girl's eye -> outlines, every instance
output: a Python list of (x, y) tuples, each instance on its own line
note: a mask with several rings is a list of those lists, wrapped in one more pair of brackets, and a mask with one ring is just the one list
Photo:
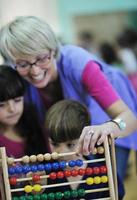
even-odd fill
[(53, 146), (58, 147), (59, 145), (59, 143), (51, 142), (51, 143)]
[(5, 103), (0, 103), (0, 107), (4, 107), (5, 105)]
[(22, 101), (22, 97), (19, 97), (14, 99), (15, 102), (18, 102)]
[(69, 143), (67, 144), (68, 148), (74, 148), (75, 146), (75, 144), (71, 143)]

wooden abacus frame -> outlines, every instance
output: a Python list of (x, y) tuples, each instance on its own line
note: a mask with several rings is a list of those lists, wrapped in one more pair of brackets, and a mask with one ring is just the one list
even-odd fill
[[(114, 139), (110, 138), (106, 138), (106, 139), (103, 145), (104, 145), (104, 159), (106, 163), (108, 179), (108, 188), (110, 196), (107, 198), (103, 198), (97, 200), (118, 200), (118, 196), (117, 181), (116, 163), (115, 156), (115, 150)], [(11, 189), (9, 181), (8, 168), (8, 164), (7, 159), (6, 152), (4, 147), (1, 147), (0, 150), (0, 179), (1, 183), (0, 186), (1, 196), (2, 200), (12, 200), (12, 192), (17, 190), (18, 191), (22, 191), (22, 187), (21, 189)], [(96, 192), (103, 191), (103, 189), (99, 188), (100, 189), (95, 189), (88, 192)], [(15, 159), (14, 162), (17, 162), (22, 161), (22, 158), (18, 158), (20, 159)], [(59, 156), (63, 156), (68, 154), (63, 153), (65, 154), (58, 154)], [(75, 152), (74, 152), (73, 152), (68, 155), (75, 154)], [(92, 162), (96, 162), (96, 160), (92, 160)], [(43, 187), (45, 186), (41, 186), (44, 188), (48, 187), (49, 186)], [(66, 184), (64, 183), (64, 185), (68, 185)], [(58, 185), (57, 183), (56, 185)], [(62, 184), (63, 186), (63, 183)]]

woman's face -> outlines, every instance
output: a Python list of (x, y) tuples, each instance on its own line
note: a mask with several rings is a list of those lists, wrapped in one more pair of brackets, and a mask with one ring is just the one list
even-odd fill
[(33, 85), (38, 88), (43, 88), (47, 86), (47, 85), (57, 79), (57, 69), (54, 54), (54, 52), (52, 51), (46, 54), (39, 55), (35, 57), (31, 56), (33, 57), (20, 58), (16, 59), (15, 64), (16, 62), (16, 68), (19, 74), (25, 79)]

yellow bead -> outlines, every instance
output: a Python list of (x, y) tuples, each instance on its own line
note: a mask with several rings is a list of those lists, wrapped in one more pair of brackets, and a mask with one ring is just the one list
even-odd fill
[(92, 177), (90, 177), (86, 179), (86, 183), (89, 185), (92, 185), (94, 182)]
[(32, 191), (33, 187), (29, 185), (27, 185), (24, 187), (24, 191), (27, 193), (33, 192)]
[(41, 185), (37, 184), (33, 186), (33, 190), (36, 192), (40, 192), (41, 190)]
[(98, 154), (103, 154), (104, 152), (104, 147), (103, 146), (99, 146), (98, 148), (97, 146), (97, 150)]
[(51, 155), (52, 159), (56, 160), (56, 158), (57, 160), (59, 156), (57, 152), (53, 152)]
[(104, 175), (104, 176), (101, 177), (101, 182), (103, 183), (107, 183), (108, 181), (108, 177)]
[(36, 162), (37, 160), (37, 159), (36, 155), (31, 155), (30, 158), (30, 162)]
[(100, 184), (101, 182), (101, 178), (99, 176), (95, 176), (97, 177), (94, 177), (94, 183), (96, 184)]
[(29, 163), (30, 161), (29, 156), (25, 155), (27, 156), (23, 156), (22, 158), (22, 162), (25, 163)]
[(7, 157), (7, 161), (8, 165), (12, 165), (14, 162), (14, 158), (10, 157)]

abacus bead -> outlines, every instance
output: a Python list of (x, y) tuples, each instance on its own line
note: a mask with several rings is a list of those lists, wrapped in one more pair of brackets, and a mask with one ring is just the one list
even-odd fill
[(52, 162), (52, 166), (53, 170), (58, 170), (59, 168), (59, 163), (58, 162), (54, 162), (53, 164)]
[(70, 160), (72, 161), (69, 161), (68, 165), (71, 167), (75, 167), (76, 163), (75, 160)]
[(39, 194), (37, 194), (33, 196), (33, 200), (41, 200), (41, 198)]
[(41, 194), (41, 200), (47, 200), (48, 198), (47, 199), (47, 194)]
[(54, 193), (49, 193), (48, 196), (48, 200), (54, 200), (55, 198), (55, 197)]
[(10, 185), (16, 185), (17, 183), (17, 178), (16, 177), (12, 177), (9, 179)]
[(44, 159), (47, 161), (51, 160), (51, 154), (50, 153), (46, 153), (45, 155), (44, 153)]
[(74, 177), (78, 176), (78, 170), (74, 169), (71, 171), (71, 175)]
[(57, 178), (57, 174), (54, 172), (53, 172), (49, 174), (50, 179), (55, 180)]
[(24, 196), (22, 196), (18, 199), (21, 200), (26, 200), (26, 197)]
[(102, 184), (103, 183), (107, 183), (108, 181), (108, 177), (106, 176), (102, 176), (101, 179)]
[(71, 197), (75, 198), (78, 197), (78, 193), (77, 190), (72, 190), (71, 193)]
[(31, 155), (30, 158), (30, 162), (36, 162), (37, 160), (37, 159), (36, 155)]
[(104, 152), (104, 147), (100, 146), (96, 148), (98, 149), (97, 150), (98, 154), (103, 154)]
[(13, 167), (9, 167), (8, 170), (9, 175), (14, 175), (15, 173), (15, 168)]
[(50, 172), (52, 168), (52, 165), (49, 163), (45, 164), (44, 167), (45, 171)]
[(95, 176), (97, 177), (94, 177), (94, 183), (96, 184), (100, 184), (101, 182), (101, 178), (99, 176)]
[(22, 168), (22, 172), (26, 174), (31, 171), (31, 167), (30, 166), (26, 164), (26, 166), (25, 164)]
[(14, 158), (10, 157), (8, 157), (7, 160), (8, 165), (12, 165), (14, 162)]
[(95, 147), (92, 153), (93, 155), (97, 154), (97, 148)]
[(57, 152), (53, 152), (51, 155), (51, 158), (55, 160), (59, 158), (59, 156)]
[(57, 174), (57, 178), (61, 179), (64, 178), (64, 173), (62, 171), (58, 171)]
[(70, 191), (65, 191), (64, 193), (64, 197), (65, 199), (69, 199), (71, 195)]
[(57, 192), (56, 194), (55, 192), (55, 199), (59, 200), (63, 198), (63, 194), (61, 192)]
[(37, 160), (40, 162), (44, 161), (44, 155), (42, 154), (38, 154), (37, 156)]
[(98, 167), (93, 167), (93, 173), (96, 175), (100, 173), (100, 168)]
[(37, 184), (33, 186), (33, 190), (36, 192), (40, 192), (41, 190), (41, 185)]
[(87, 185), (92, 185), (94, 182), (93, 178), (91, 177), (87, 178), (86, 181)]
[(32, 192), (32, 188), (33, 190), (32, 186), (28, 185), (27, 184), (24, 188), (24, 190), (27, 194), (28, 193)]
[(78, 170), (78, 174), (82, 176), (85, 174), (85, 169), (82, 169), (82, 168)]
[(12, 197), (12, 200), (20, 200), (20, 198), (18, 197)]
[(85, 190), (83, 189), (79, 189), (78, 192), (78, 196), (80, 197), (84, 197), (85, 195)]
[(61, 161), (60, 163), (59, 161), (59, 165), (61, 169), (65, 169), (66, 167), (66, 162), (65, 161)]
[(32, 175), (32, 179), (35, 183), (36, 182), (40, 181), (40, 175), (38, 174), (34, 174)]
[(100, 168), (100, 172), (103, 174), (105, 174), (107, 171), (107, 167), (105, 166), (101, 166)]
[(71, 175), (71, 171), (69, 170), (65, 170), (64, 173), (65, 177), (70, 177)]
[(22, 173), (22, 167), (20, 166), (16, 166), (15, 169), (15, 173), (20, 174)]
[(37, 168), (38, 168), (39, 171), (44, 171), (45, 167), (44, 168), (44, 164), (38, 164)]
[(93, 173), (93, 169), (91, 167), (87, 167), (85, 170), (85, 174), (88, 175), (94, 174)]
[(29, 163), (30, 161), (29, 156), (25, 155), (27, 156), (23, 156), (22, 158), (22, 162), (25, 163)]
[(81, 167), (83, 164), (83, 160), (78, 159), (77, 161), (76, 159), (76, 166), (77, 166)]
[(27, 197), (26, 195), (26, 200), (33, 200), (33, 196), (32, 195), (28, 195)]
[(38, 171), (37, 166), (38, 165), (31, 165), (30, 167), (32, 172), (37, 172)]

